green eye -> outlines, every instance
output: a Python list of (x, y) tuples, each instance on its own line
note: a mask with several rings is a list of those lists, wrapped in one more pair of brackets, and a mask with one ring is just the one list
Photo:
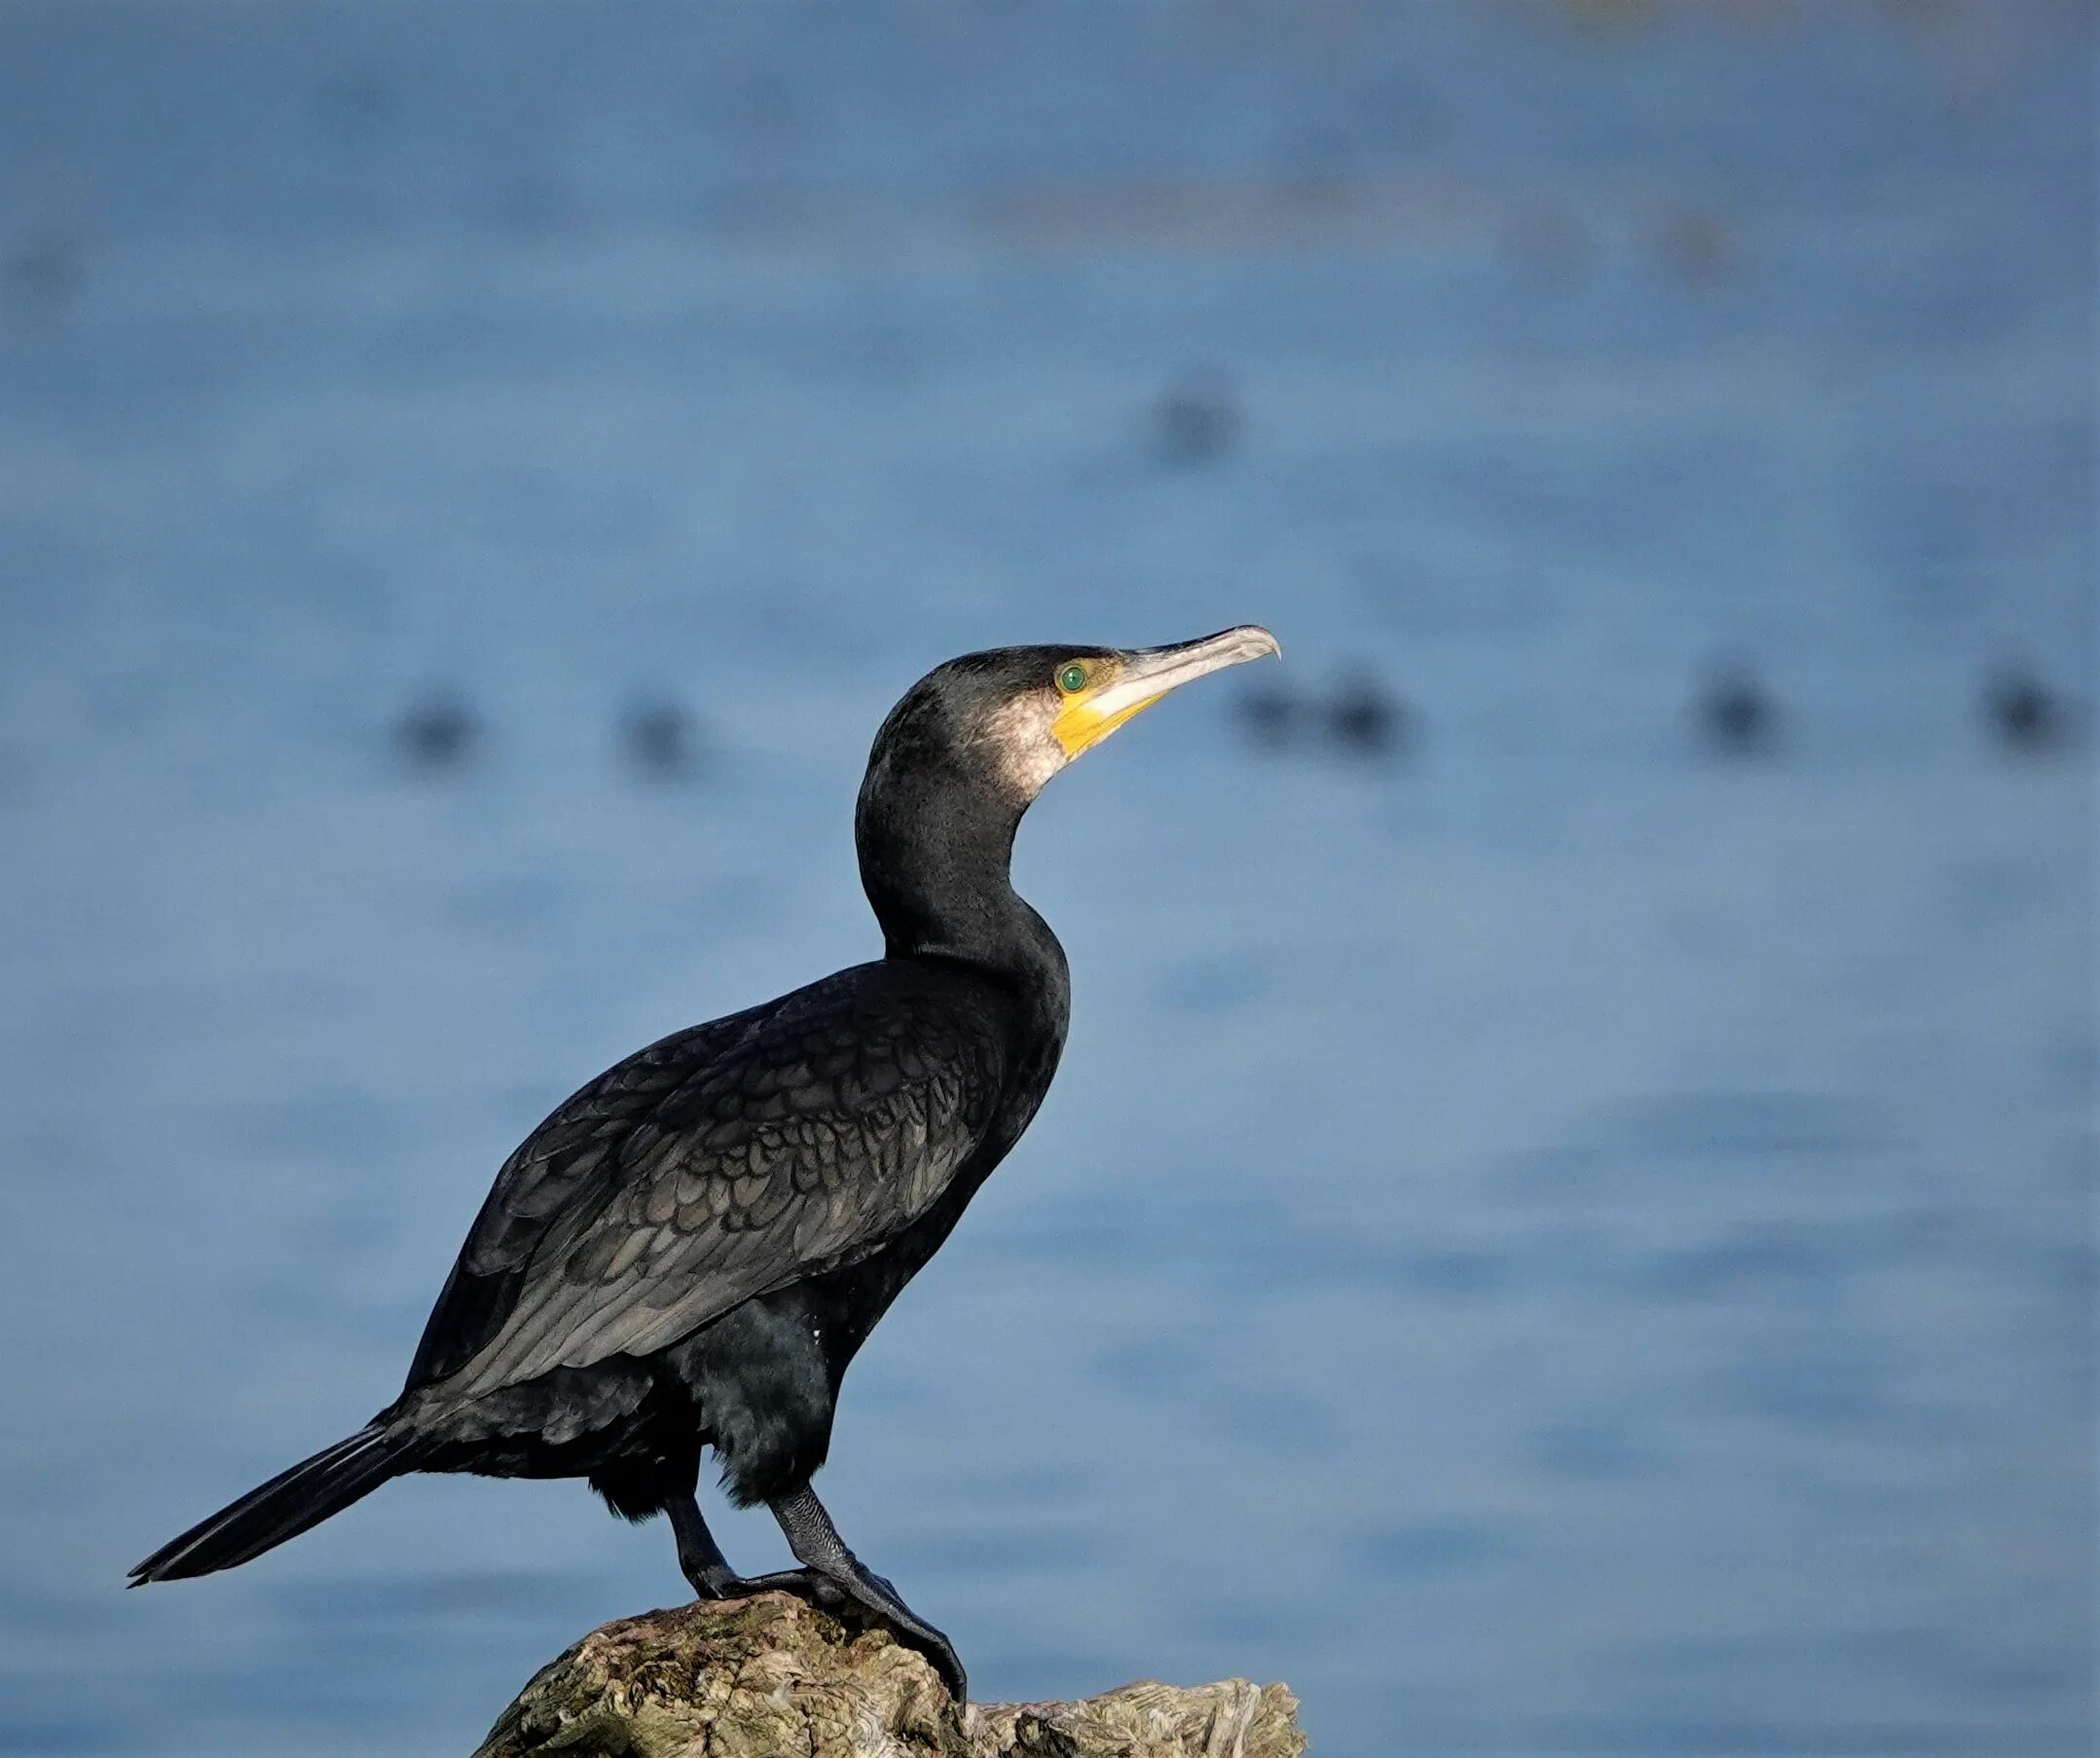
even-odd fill
[(1062, 667), (1057, 676), (1057, 685), (1065, 694), (1076, 694), (1087, 685), (1087, 672), (1081, 664), (1074, 662)]

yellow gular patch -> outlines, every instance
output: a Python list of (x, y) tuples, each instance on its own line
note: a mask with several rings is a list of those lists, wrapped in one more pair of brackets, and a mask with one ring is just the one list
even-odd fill
[(1071, 698), (1052, 723), (1052, 730), (1068, 757), (1076, 757), (1160, 698), (1155, 697), (1142, 699), (1104, 714), (1095, 705), (1096, 692)]

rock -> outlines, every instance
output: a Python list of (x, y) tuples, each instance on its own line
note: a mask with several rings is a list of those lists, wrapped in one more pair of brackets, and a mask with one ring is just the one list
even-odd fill
[(928, 1663), (876, 1626), (857, 1626), (785, 1593), (767, 1593), (747, 1599), (690, 1604), (605, 1625), (539, 1671), (499, 1718), (474, 1758), (774, 1758), (789, 1752), (812, 1758), (1295, 1758), (1307, 1748), (1289, 1690), (1235, 1680), (1185, 1689), (1145, 1682), (1074, 1703), (956, 1705)]
[(970, 1705), (967, 1752), (974, 1758), (1299, 1758), (1308, 1743), (1297, 1725), (1297, 1699), (1281, 1683), (1258, 1686), (1242, 1678), (1185, 1689), (1143, 1680), (1078, 1703)]

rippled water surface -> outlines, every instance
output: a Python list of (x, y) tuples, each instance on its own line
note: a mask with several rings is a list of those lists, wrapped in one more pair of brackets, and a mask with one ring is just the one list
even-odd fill
[[(1024, 10), (247, 5), (0, 7), (0, 1229), (8, 1418), (0, 1424), (0, 1750), (107, 1754), (464, 1752), (531, 1669), (593, 1623), (678, 1595), (669, 1534), (612, 1523), (579, 1485), (408, 1480), (239, 1574), (126, 1596), (123, 1569), (185, 1522), (358, 1422), (395, 1390), (428, 1302), (501, 1155), (575, 1081), (646, 1040), (869, 954), (848, 820), (867, 737), (905, 682), (948, 652), (1011, 640), (1158, 641), (1259, 617), (1285, 642), (1268, 682), (1315, 694), (1368, 667), (1413, 707), (1404, 756), (1251, 739), (1237, 678), (1153, 714), (1054, 787), (1022, 832), (1018, 875), (1071, 952), (1077, 1018), (1043, 1117), (855, 1368), (824, 1488), (852, 1541), (955, 1637), (985, 1696), (1077, 1695), (1143, 1673), (1289, 1679), (1322, 1752), (2084, 1752), (2094, 1732), (2091, 747), (2019, 755), (1992, 744), (1975, 701), (2000, 662), (2089, 690), (2094, 572), (2092, 12), (2045, 5)], [(1761, 755), (1716, 759), (1683, 720), (1704, 667), (1754, 666), (1780, 709)], [(690, 771), (642, 777), (620, 756), (619, 714), (654, 693), (697, 716)], [(480, 732), (456, 769), (412, 772), (389, 728), (436, 694), (472, 705)], [(782, 1556), (763, 1519), (728, 1519), (725, 1545), (753, 1568)]]

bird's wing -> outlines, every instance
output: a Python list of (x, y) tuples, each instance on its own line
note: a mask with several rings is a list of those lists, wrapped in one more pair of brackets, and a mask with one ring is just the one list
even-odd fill
[(668, 1039), (612, 1069), (562, 1106), (505, 1164), (432, 1315), (409, 1386), (448, 1377), (469, 1395), (620, 1354), (649, 1355), (751, 1297), (863, 1257), (926, 1212), (984, 1135), (997, 1102), (1003, 1042), (979, 1007), (937, 985), (903, 985), (880, 967), (862, 967), (773, 1005)]

